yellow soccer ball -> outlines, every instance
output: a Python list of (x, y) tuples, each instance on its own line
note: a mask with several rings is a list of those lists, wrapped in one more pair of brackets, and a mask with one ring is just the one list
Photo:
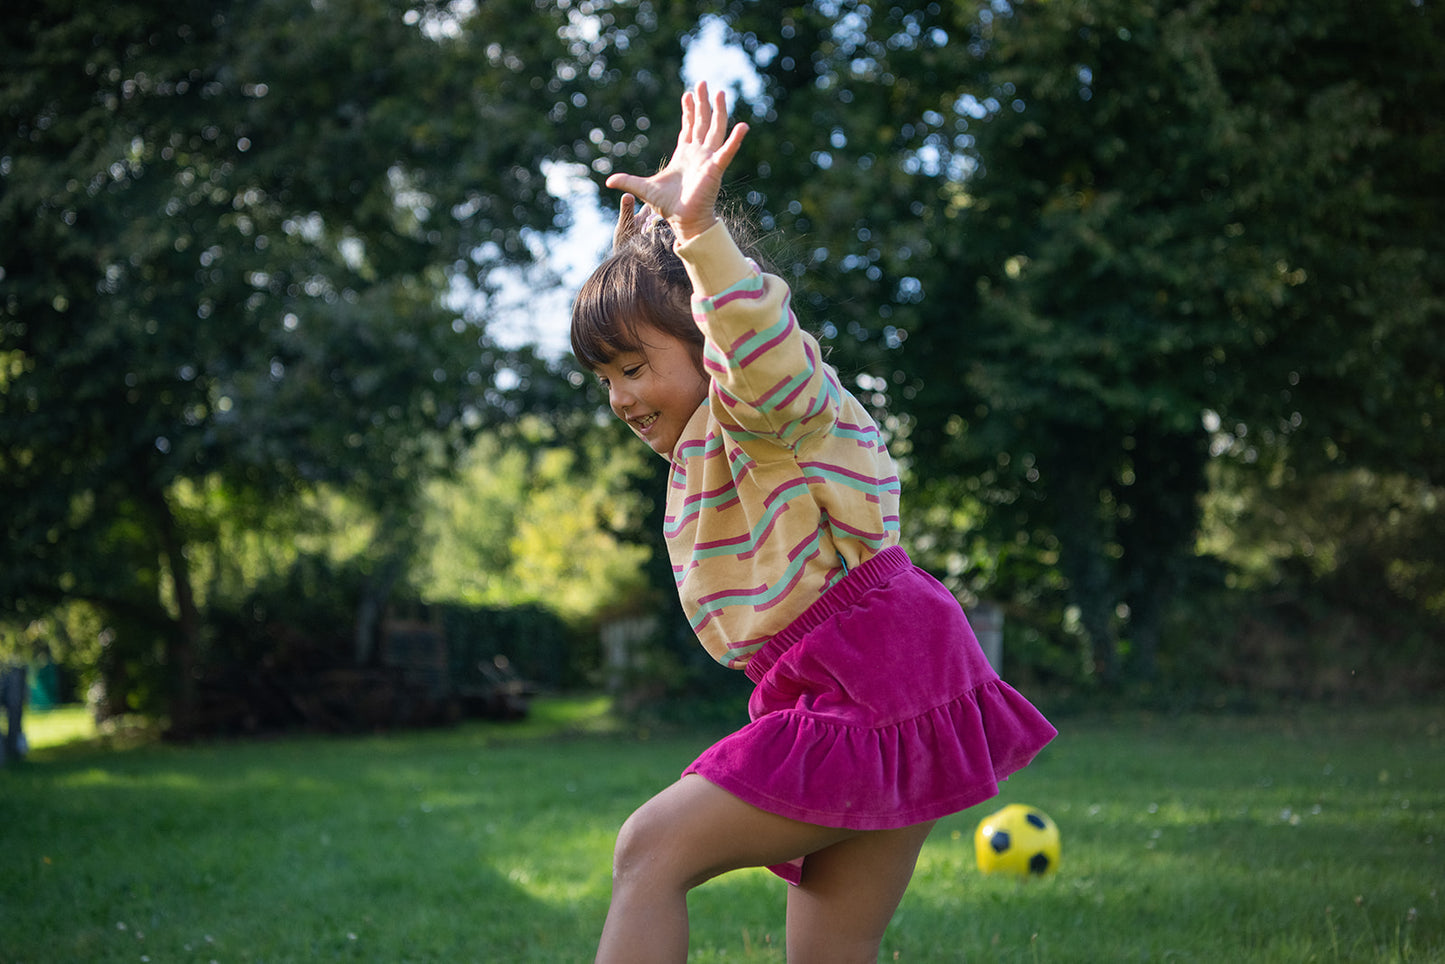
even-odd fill
[(1010, 804), (980, 821), (975, 833), (975, 851), (979, 870), (987, 874), (1010, 874), (1022, 877), (1040, 876), (1053, 873), (1060, 863), (1061, 849), (1058, 827), (1049, 816), (1036, 808), (1021, 804)]

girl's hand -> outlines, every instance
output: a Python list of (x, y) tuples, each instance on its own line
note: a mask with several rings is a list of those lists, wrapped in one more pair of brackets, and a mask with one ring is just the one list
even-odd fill
[(710, 103), (706, 82), (702, 82), (682, 97), (682, 122), (676, 149), (665, 167), (656, 174), (646, 178), (622, 173), (613, 174), (605, 181), (608, 187), (629, 192), (645, 203), (651, 210), (669, 221), (679, 241), (686, 241), (704, 232), (716, 222), (716, 202), (724, 173), (736, 154), (748, 129), (746, 123), (737, 123), (729, 133), (725, 94), (719, 91)]

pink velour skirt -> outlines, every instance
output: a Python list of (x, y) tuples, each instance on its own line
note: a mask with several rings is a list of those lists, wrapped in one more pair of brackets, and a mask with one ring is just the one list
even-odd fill
[[(757, 685), (749, 701), (750, 723), (708, 748), (687, 769), (756, 807), (785, 817), (819, 825), (864, 830), (901, 828), (957, 812), (997, 795), (999, 782), (1028, 764), (1056, 734), (1055, 728), (1019, 693), (999, 679), (982, 652), (967, 619), (951, 593), (894, 546), (857, 567), (752, 657), (745, 670)], [(791, 883), (800, 882), (804, 856), (770, 869)]]

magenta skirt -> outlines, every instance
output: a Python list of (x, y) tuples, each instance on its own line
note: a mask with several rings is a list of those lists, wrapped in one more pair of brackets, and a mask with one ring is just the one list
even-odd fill
[[(825, 826), (865, 830), (901, 828), (964, 810), (997, 794), (1000, 781), (1028, 764), (1057, 732), (1029, 702), (998, 677), (985, 658), (959, 604), (944, 586), (913, 564), (903, 549), (891, 546), (856, 568), (752, 657), (744, 670), (757, 684), (749, 702), (750, 723), (710, 747), (686, 768), (752, 805), (787, 818)], [(770, 869), (793, 884), (800, 880), (803, 856)]]

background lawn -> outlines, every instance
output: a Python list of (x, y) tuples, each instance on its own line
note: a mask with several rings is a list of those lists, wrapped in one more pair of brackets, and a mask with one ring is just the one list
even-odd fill
[[(559, 962), (589, 961), (607, 902), (610, 851), (617, 824), (716, 735), (712, 732), (644, 734), (616, 730), (600, 700), (544, 700), (525, 724), (469, 724), (458, 729), (343, 739), (314, 737), (185, 746), (95, 740), (75, 710), (31, 715), (27, 725), (35, 748), (27, 762), (0, 772), (0, 962), (324, 961)], [(1380, 710), (1299, 709), (1252, 716), (1062, 718), (1059, 739), (995, 801), (942, 822), (922, 855), (917, 875), (885, 942), (883, 960), (1064, 962), (1445, 961), (1442, 836), (1445, 807), (1445, 711), (1421, 707)], [(693, 962), (781, 961), (784, 885), (763, 871), (747, 871), (706, 884), (693, 897)], [(1025, 883), (979, 875), (971, 835), (980, 817), (1014, 800), (1034, 804), (1053, 815), (1063, 834), (1063, 865), (1058, 875)]]

